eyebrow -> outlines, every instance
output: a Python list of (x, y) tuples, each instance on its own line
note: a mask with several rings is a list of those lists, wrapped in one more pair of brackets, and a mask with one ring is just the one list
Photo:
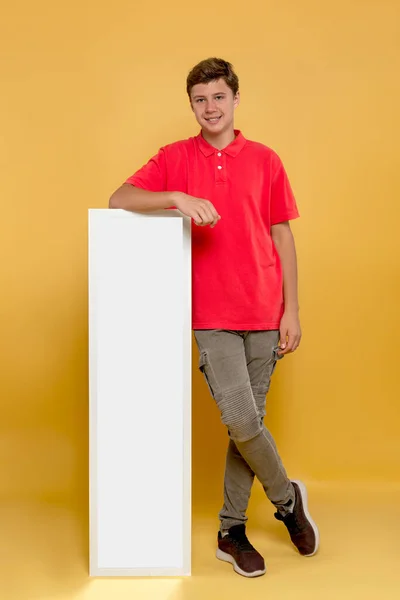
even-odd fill
[[(217, 92), (212, 95), (213, 97), (218, 96), (226, 95), (226, 92)], [(206, 98), (206, 96), (202, 95), (197, 95), (193, 96), (193, 99)]]

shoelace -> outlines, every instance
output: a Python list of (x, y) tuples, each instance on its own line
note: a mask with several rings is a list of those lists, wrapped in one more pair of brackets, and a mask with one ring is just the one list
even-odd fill
[(275, 515), (276, 519), (284, 522), (288, 529), (294, 533), (301, 533), (304, 528), (298, 519), (297, 520), (296, 511), (293, 511), (293, 513), (288, 513), (288, 515), (284, 516), (278, 512)]
[(236, 536), (230, 536), (230, 538), (238, 549), (239, 549), (243, 552), (255, 552), (255, 549), (251, 544), (248, 539), (246, 535), (238, 535)]

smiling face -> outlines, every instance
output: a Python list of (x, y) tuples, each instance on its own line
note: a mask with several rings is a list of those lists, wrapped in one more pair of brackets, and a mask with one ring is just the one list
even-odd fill
[(223, 78), (205, 83), (200, 83), (193, 86), (190, 93), (191, 105), (197, 121), (201, 127), (203, 131), (211, 135), (220, 135), (228, 131), (233, 130), (234, 112), (239, 103), (239, 91), (235, 96)]

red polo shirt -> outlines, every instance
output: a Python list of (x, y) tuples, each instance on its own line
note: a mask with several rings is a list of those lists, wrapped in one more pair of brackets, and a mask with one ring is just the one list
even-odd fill
[(201, 135), (165, 146), (145, 165), (125, 182), (150, 191), (179, 191), (211, 201), (222, 218), (214, 228), (196, 226), (192, 220), (192, 329), (278, 330), (283, 312), (283, 285), (281, 264), (270, 234), (271, 225), (299, 217), (295, 200), (282, 163), (276, 153), (262, 144), (244, 139), (240, 131), (235, 131), (235, 140), (221, 151), (207, 143)]

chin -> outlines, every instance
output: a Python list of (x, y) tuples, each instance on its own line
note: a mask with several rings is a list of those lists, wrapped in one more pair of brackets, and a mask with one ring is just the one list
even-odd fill
[(207, 132), (208, 134), (213, 135), (218, 135), (224, 130), (221, 128), (215, 128), (203, 127), (203, 130)]
[(226, 124), (220, 122), (217, 126), (211, 126), (207, 123), (202, 124), (203, 129), (207, 131), (207, 133), (212, 134), (219, 134), (223, 132), (226, 128)]

